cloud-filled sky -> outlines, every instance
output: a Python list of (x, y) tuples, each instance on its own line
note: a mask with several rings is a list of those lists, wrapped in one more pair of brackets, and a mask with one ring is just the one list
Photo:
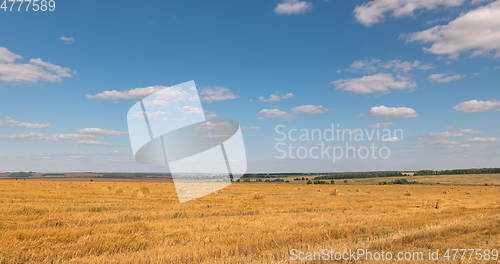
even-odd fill
[[(206, 116), (223, 116), (240, 121), (246, 143), (249, 172), (284, 171), (348, 171), (438, 169), (473, 167), (500, 167), (500, 0), (366, 0), (362, 1), (332, 0), (205, 1), (179, 0), (166, 1), (148, 0), (132, 5), (117, 1), (90, 1), (58, 1), (55, 12), (2, 12), (2, 25), (16, 25), (3, 27), (0, 42), (0, 171), (161, 171), (165, 169), (136, 163), (131, 152), (127, 128), (127, 111), (138, 100), (158, 91), (164, 91), (161, 104), (184, 96), (178, 91), (168, 89), (175, 84), (196, 80)], [(349, 135), (381, 130), (404, 131), (383, 138), (369, 139), (354, 143), (356, 149), (365, 144), (391, 148), (389, 159), (347, 159), (335, 161), (310, 157), (303, 159), (276, 159), (277, 126), (298, 135), (301, 131), (345, 129)], [(345, 142), (321, 142), (317, 139), (288, 143), (309, 149), (322, 144), (341, 145)], [(166, 111), (155, 111), (150, 117), (167, 121)], [(201, 109), (185, 108), (187, 112), (197, 112)]]

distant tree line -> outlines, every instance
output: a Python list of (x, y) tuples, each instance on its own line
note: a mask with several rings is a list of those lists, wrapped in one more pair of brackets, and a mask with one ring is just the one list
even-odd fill
[(416, 172), (415, 175), (445, 175), (466, 174), (496, 174), (500, 173), (500, 168), (481, 168), (479, 169), (463, 169), (443, 170), (421, 170)]
[(41, 175), (44, 177), (55, 176), (65, 176), (65, 173), (46, 173)]
[(379, 185), (396, 184), (420, 184), (419, 182), (415, 181), (408, 181), (407, 179), (403, 178), (404, 179), (399, 179), (392, 181), (388, 182), (384, 181), (378, 183)]
[(9, 178), (27, 178), (31, 176), (32, 176), (32, 172), (13, 172), (8, 175)]
[(367, 178), (388, 177), (397, 177), (404, 176), (401, 172), (397, 171), (378, 171), (376, 172), (356, 172), (338, 173), (320, 176), (314, 178), (313, 180), (320, 180), (341, 179), (346, 179)]
[(105, 173), (100, 177), (109, 178), (135, 178), (154, 177), (170, 177), (170, 174), (160, 173)]
[(240, 178), (282, 178), (292, 176), (300, 176), (305, 175), (303, 176), (312, 175), (316, 175), (320, 173), (252, 173), (250, 174), (245, 174)]
[[(266, 179), (264, 180), (260, 178), (259, 178), (254, 181), (256, 182), (278, 182), (280, 183), (285, 182), (289, 182), (287, 181), (286, 181), (280, 178), (274, 179)], [(245, 178), (243, 179), (237, 179), (236, 182), (251, 182), (250, 178)]]

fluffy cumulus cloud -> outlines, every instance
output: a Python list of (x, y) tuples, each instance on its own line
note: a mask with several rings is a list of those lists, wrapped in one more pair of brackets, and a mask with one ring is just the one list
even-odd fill
[(468, 139), (464, 142), (471, 143), (485, 143), (498, 142), (498, 138), (494, 137), (475, 137)]
[(482, 132), (483, 131), (472, 129), (459, 129), (461, 130), (451, 131), (434, 132), (427, 134), (430, 136), (436, 138), (443, 138), (458, 137), (462, 137), (467, 135), (478, 134)]
[(412, 81), (403, 76), (398, 76), (394, 77), (392, 74), (386, 73), (379, 73), (377, 74), (369, 75), (358, 78), (346, 79), (341, 79), (330, 83), (338, 89), (355, 93), (365, 94), (378, 93), (388, 93), (394, 90), (401, 90), (412, 89), (417, 85)]
[(82, 128), (77, 131), (78, 134), (91, 135), (104, 135), (108, 136), (121, 135), (126, 135), (129, 133), (121, 131), (110, 130), (99, 128)]
[(243, 127), (243, 130), (259, 130), (262, 128), (259, 126), (250, 126), (246, 127)]
[(483, 112), (492, 110), (498, 107), (500, 107), (500, 100), (484, 100), (486, 101), (478, 100), (470, 100), (468, 101), (462, 102), (455, 106), (454, 109), (458, 111), (469, 113), (479, 112)]
[(395, 59), (396, 60), (383, 61), (379, 59), (375, 58), (370, 58), (366, 59), (358, 60), (354, 61), (347, 70), (354, 72), (359, 71), (367, 73), (373, 73), (379, 71), (390, 71), (396, 73), (407, 73), (413, 70), (419, 70), (424, 71), (429, 70), (434, 68), (431, 64), (425, 64), (417, 60), (413, 61), (407, 61)]
[[(144, 101), (145, 105), (150, 106), (164, 106), (176, 102), (194, 102), (197, 97), (194, 90), (188, 90), (181, 87), (173, 86), (166, 86), (156, 85), (140, 88), (136, 88), (128, 90), (107, 90), (94, 95), (86, 95), (86, 98), (90, 99), (113, 100), (120, 100), (141, 99), (153, 94), (154, 96)], [(195, 109), (195, 107), (185, 107), (179, 110), (185, 111), (187, 113), (200, 113), (202, 109)]]
[(467, 139), (463, 139), (464, 137), (473, 135), (483, 133), (482, 131), (474, 129), (460, 129), (456, 130), (453, 130), (437, 132), (432, 132), (420, 137), (419, 139), (425, 141), (431, 145), (438, 145), (452, 147), (472, 147), (471, 143), (493, 142), (497, 142), (497, 138), (489, 137), (474, 137)]
[(379, 122), (377, 123), (376, 123), (370, 126), (370, 128), (376, 128), (374, 129), (382, 128), (386, 128), (391, 126), (394, 124), (391, 122)]
[(280, 95), (276, 94), (272, 94), (268, 97), (261, 96), (259, 97), (259, 101), (264, 102), (277, 102), (286, 99), (292, 98), (295, 95), (292, 93), (285, 93), (287, 94)]
[(454, 73), (438, 73), (436, 74), (432, 74), (428, 76), (428, 80), (435, 82), (442, 83), (446, 83), (456, 81), (464, 78), (466, 76)]
[[(109, 136), (124, 135), (128, 134), (125, 132), (110, 130), (99, 128), (84, 128), (78, 130), (74, 133), (60, 134), (32, 133), (3, 135), (0, 135), (0, 140), (32, 141), (66, 142), (70, 142), (82, 145), (107, 146), (118, 146), (120, 145), (99, 141), (95, 139), (99, 136)], [(23, 123), (20, 126), (32, 128), (44, 127), (39, 125), (41, 124)]]
[(420, 41), (431, 45), (424, 49), (432, 54), (445, 55), (452, 57), (456, 57), (464, 52), (471, 51), (473, 56), (486, 55), (493, 53), (496, 57), (500, 56), (500, 0), (494, 2), (477, 8), (461, 15), (452, 21), (445, 25), (439, 25), (420, 32), (413, 33), (408, 36), (408, 41)]
[(320, 105), (301, 105), (303, 106), (299, 106), (292, 108), (292, 111), (297, 113), (312, 114), (322, 114), (327, 112), (329, 110), (325, 107)]
[(384, 20), (386, 14), (390, 14), (396, 18), (412, 16), (414, 15), (416, 10), (423, 9), (429, 10), (441, 7), (455, 7), (463, 4), (465, 0), (374, 0), (358, 6), (357, 5), (354, 11), (354, 16), (358, 22), (366, 26), (370, 26)]
[(312, 9), (312, 5), (310, 2), (298, 0), (284, 0), (278, 4), (273, 11), (277, 14), (284, 15), (295, 15), (304, 13), (311, 10)]
[(72, 37), (65, 36), (61, 36), (60, 38), (59, 36), (59, 40), (63, 41), (64, 43), (65, 44), (69, 44), (67, 45), (74, 43), (75, 39)]
[(411, 108), (405, 107), (388, 107), (381, 105), (383, 106), (378, 106), (370, 108), (370, 113), (371, 115), (376, 117), (391, 118), (414, 118), (419, 116), (415, 110)]
[(429, 142), (429, 144), (434, 145), (439, 145), (450, 146), (454, 146), (459, 144), (459, 142), (447, 139), (437, 139), (439, 140), (434, 140)]
[(109, 143), (107, 142), (103, 142), (95, 140), (88, 139), (86, 140), (80, 140), (76, 141), (77, 144), (91, 146), (120, 146), (117, 144)]
[(222, 101), (235, 99), (239, 98), (239, 96), (233, 93), (230, 89), (223, 87), (208, 87), (210, 88), (206, 88), (201, 91), (201, 99), (208, 102)]
[(292, 116), (288, 113), (284, 111), (277, 109), (263, 109), (259, 111), (260, 116), (259, 119), (269, 118), (284, 119), (286, 120), (291, 119)]
[(85, 95), (89, 99), (95, 99), (112, 100), (135, 99), (139, 99), (143, 98), (163, 89), (168, 89), (171, 87), (165, 86), (156, 85), (154, 86), (150, 86), (142, 88), (138, 88), (127, 90), (120, 91), (116, 90), (112, 90), (104, 91), (100, 93), (93, 95)]
[(200, 115), (204, 113), (202, 109), (200, 107), (185, 105), (187, 106), (183, 106), (178, 109), (187, 114), (189, 114)]
[(13, 53), (6, 48), (4, 47), (0, 47), (0, 63), (12, 63), (16, 61), (17, 59), (21, 59), (22, 57), (19, 55)]
[(13, 53), (4, 47), (0, 47), (0, 81), (16, 83), (30, 83), (42, 81), (53, 82), (57, 82), (61, 81), (65, 78), (69, 78), (73, 76), (73, 72), (70, 68), (57, 65), (38, 58), (34, 59), (30, 59), (27, 63), (15, 63), (22, 57)]
[(13, 119), (9, 117), (7, 117), (3, 120), (0, 120), (0, 126), (9, 126), (13, 127), (32, 128), (50, 128), (52, 124), (48, 123), (34, 123), (18, 121)]
[(398, 137), (389, 137), (387, 138), (382, 138), (381, 141), (383, 142), (390, 143), (394, 143), (399, 142), (402, 140)]
[(4, 135), (0, 135), (0, 139), (20, 140), (29, 141), (70, 141), (81, 140), (85, 139), (94, 138), (94, 136), (92, 135), (86, 135), (74, 133), (75, 134), (55, 134), (35, 133), (29, 133), (25, 134), (20, 134)]

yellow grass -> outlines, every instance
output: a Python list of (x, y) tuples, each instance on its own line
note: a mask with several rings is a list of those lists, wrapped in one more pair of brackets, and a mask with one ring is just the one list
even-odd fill
[[(441, 249), (454, 248), (500, 248), (500, 188), (492, 186), (437, 186), (403, 185), (377, 186), (270, 184), (235, 184), (215, 194), (183, 204), (177, 202), (172, 183), (20, 181), (2, 180), (0, 186), (0, 263), (215, 263), (289, 263), (289, 249), (311, 250), (329, 249), (344, 250), (361, 248), (391, 251), (426, 251), (431, 248)], [(442, 261), (429, 263), (460, 263)], [(427, 263), (420, 261), (400, 263)], [(395, 263), (381, 261), (377, 263)]]

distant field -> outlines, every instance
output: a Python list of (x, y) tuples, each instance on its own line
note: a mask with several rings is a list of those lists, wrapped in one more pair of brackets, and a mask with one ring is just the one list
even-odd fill
[[(112, 182), (29, 181), (1, 180), (0, 187), (0, 263), (186, 263), (301, 263), (288, 261), (290, 249), (311, 250), (329, 249), (342, 250), (365, 248), (370, 250), (403, 251), (426, 251), (430, 248), (442, 249), (453, 248), (500, 248), (500, 187), (491, 186), (363, 185), (234, 184), (215, 194), (183, 204), (177, 202), (172, 183)], [(460, 263), (457, 261), (416, 261), (403, 263)], [(359, 263), (396, 263), (394, 260)], [(484, 261), (479, 263), (497, 263)]]
[(357, 179), (349, 179), (348, 181), (352, 183), (361, 184), (377, 184), (384, 181), (388, 182), (393, 181), (396, 179), (406, 179), (409, 181), (416, 181), (420, 183), (431, 184), (438, 184), (461, 185), (482, 185), (486, 184), (491, 185), (500, 185), (500, 174), (462, 174), (460, 175), (440, 175), (418, 176), (394, 177), (377, 178)]
[[(500, 186), (500, 174), (461, 174), (457, 175), (437, 175), (415, 176), (401, 176), (387, 177), (367, 178), (351, 179), (353, 178), (343, 179), (334, 179), (335, 184), (358, 184), (371, 185), (378, 184), (381, 182), (391, 182), (398, 179), (406, 179), (409, 181), (415, 181), (419, 183), (428, 184), (464, 185), (496, 185)], [(282, 179), (291, 183), (306, 183), (307, 179), (313, 181), (316, 176), (287, 176), (289, 177), (269, 178), (268, 180)], [(299, 180), (294, 180), (297, 178), (305, 178), (305, 181)], [(330, 184), (331, 180), (330, 180), (321, 180)], [(253, 182), (258, 179), (249, 179)], [(260, 180), (266, 180), (265, 178)]]

